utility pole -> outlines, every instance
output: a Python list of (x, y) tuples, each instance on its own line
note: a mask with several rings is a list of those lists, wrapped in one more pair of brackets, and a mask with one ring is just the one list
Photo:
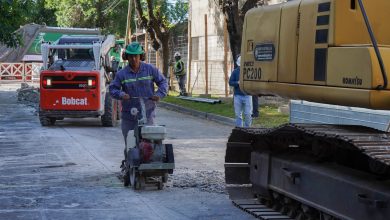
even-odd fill
[(205, 27), (205, 91), (207, 96), (208, 94), (208, 85), (209, 87), (208, 78), (208, 41), (207, 18), (207, 14), (204, 15)]
[(229, 93), (228, 80), (229, 82), (228, 71), (228, 38), (227, 23), (225, 19), (224, 22), (224, 58), (223, 67), (225, 82), (225, 97), (228, 97)]
[(131, 41), (131, 20), (132, 4), (133, 0), (129, 0), (128, 7), (127, 21), (126, 32), (125, 41), (126, 45), (130, 43)]

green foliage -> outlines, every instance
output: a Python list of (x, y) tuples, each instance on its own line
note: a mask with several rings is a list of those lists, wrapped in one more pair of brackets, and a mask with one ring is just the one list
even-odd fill
[(57, 21), (59, 26), (66, 27), (74, 27), (74, 26), (85, 27), (93, 23), (94, 17), (96, 13), (95, 9), (93, 6), (93, 1), (87, 0), (65, 0), (67, 1), (59, 0), (46, 0), (46, 7), (52, 9), (56, 9), (56, 15)]
[(188, 13), (189, 7), (188, 0), (177, 0), (175, 3), (170, 5), (169, 8), (169, 14), (170, 22), (173, 23), (181, 23), (188, 19)]
[(273, 127), (281, 125), (289, 122), (289, 116), (285, 114), (278, 112), (278, 107), (276, 106), (268, 105), (264, 105), (259, 107), (260, 111), (259, 117), (254, 119), (253, 122), (254, 125), (259, 125), (263, 127)]
[(30, 23), (35, 23), (40, 24), (45, 23), (50, 25), (55, 24), (54, 15), (54, 11), (50, 10), (46, 10), (44, 7), (44, 0), (0, 0), (0, 13), (1, 17), (0, 24), (0, 42), (10, 47), (16, 47), (23, 43), (20, 34), (14, 32), (21, 26)]
[(55, 10), (45, 8), (45, 0), (34, 0), (32, 5), (33, 6), (29, 8), (29, 12), (30, 16), (28, 18), (28, 23), (45, 24), (48, 26), (56, 26), (57, 24), (56, 18), (55, 15)]
[[(176, 93), (169, 92), (172, 96), (168, 96), (163, 99), (163, 101), (199, 111), (206, 112), (223, 116), (227, 117), (234, 118), (234, 108), (232, 98), (223, 98), (221, 104), (211, 104), (198, 102), (190, 101), (179, 99), (175, 97)], [(253, 119), (253, 126), (268, 127), (274, 127), (278, 126), (282, 124), (288, 123), (289, 119), (288, 115), (278, 112), (278, 107), (275, 105), (261, 105), (259, 109), (260, 111), (260, 117)]]
[(223, 103), (217, 104), (212, 104), (197, 102), (179, 99), (176, 97), (172, 96), (168, 96), (163, 99), (163, 101), (185, 107), (191, 109), (199, 111), (211, 113), (228, 117), (233, 118), (234, 118), (233, 104), (231, 100), (232, 99), (227, 99), (222, 102)]
[[(188, 11), (189, 7), (188, 0), (177, 0), (173, 2), (168, 0), (153, 0), (153, 12), (154, 16), (162, 22), (163, 22), (164, 26), (168, 28), (171, 28), (176, 24), (184, 22), (188, 17)], [(147, 4), (146, 0), (139, 0), (141, 4), (143, 9), (144, 15), (148, 20), (150, 18), (149, 17), (147, 13)]]
[(52, 0), (46, 0), (46, 7), (50, 9), (55, 9), (56, 11), (55, 15), (59, 26), (64, 27), (100, 28), (103, 33), (108, 33), (123, 37), (125, 33), (127, 16), (128, 1), (120, 0)]
[[(0, 24), (0, 43), (3, 43), (10, 47), (15, 47), (22, 43), (20, 35), (14, 32), (21, 26), (30, 23), (45, 24), (49, 26), (74, 27), (95, 28), (100, 28), (103, 33), (107, 33), (114, 34), (124, 38), (127, 20), (128, 0), (0, 0), (0, 13), (1, 17)], [(174, 3), (164, 0), (154, 0), (154, 13), (167, 28), (171, 28), (175, 23), (179, 23), (183, 21), (187, 18), (188, 8), (188, 0), (178, 0)], [(144, 4), (146, 10), (146, 2), (142, 1)]]
[(0, 0), (0, 13), (2, 17), (0, 21), (0, 43), (3, 43), (9, 47), (16, 47), (21, 44), (21, 36), (15, 32), (19, 27), (20, 25), (24, 24), (27, 20), (26, 16), (28, 11), (26, 10), (29, 6), (31, 2), (27, 0), (25, 1)]
[[(116, 7), (107, 10), (106, 12), (107, 26), (103, 28), (103, 32), (106, 33), (114, 34), (119, 37), (125, 37), (125, 34), (127, 21), (128, 1), (122, 0), (121, 0)], [(135, 22), (134, 25), (132, 22), (132, 26), (135, 26)], [(133, 11), (132, 15), (135, 16)], [(134, 23), (134, 18), (132, 20)]]

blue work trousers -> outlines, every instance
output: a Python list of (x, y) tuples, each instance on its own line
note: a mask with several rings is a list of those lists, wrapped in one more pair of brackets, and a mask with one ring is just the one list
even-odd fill
[(177, 75), (176, 78), (177, 79), (180, 91), (180, 95), (184, 96), (186, 94), (186, 90), (185, 86), (186, 82), (186, 76), (185, 74), (183, 75)]
[(252, 97), (248, 95), (234, 95), (234, 101), (235, 121), (235, 126), (238, 127), (250, 127), (252, 123), (252, 117), (251, 119), (252, 109)]

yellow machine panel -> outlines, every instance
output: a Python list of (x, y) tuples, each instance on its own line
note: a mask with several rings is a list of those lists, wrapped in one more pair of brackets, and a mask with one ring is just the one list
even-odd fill
[[(328, 58), (327, 69), (328, 73), (327, 85), (329, 86), (346, 87), (368, 89), (376, 89), (378, 86), (383, 84), (383, 80), (376, 56), (373, 47), (365, 47), (330, 47), (328, 50)], [(390, 48), (379, 47), (379, 49), (383, 59), (389, 61), (390, 61)], [(390, 70), (390, 62), (384, 63), (386, 70)], [(341, 73), (339, 74), (329, 74), (331, 73)]]
[(317, 0), (302, 0), (299, 11), (300, 12), (299, 25), (299, 34), (297, 62), (297, 82), (307, 84), (325, 84), (323, 79), (324, 75), (322, 71), (316, 70), (313, 76), (313, 71), (315, 68), (315, 57), (324, 55), (323, 50), (326, 50), (327, 44), (326, 39), (320, 38), (320, 40), (318, 36), (322, 36), (325, 31), (327, 36), (327, 28), (323, 29), (317, 30), (316, 19), (318, 16), (318, 2), (322, 2)]
[[(363, 17), (357, 0), (333, 0), (331, 4), (334, 4), (334, 16), (335, 14), (334, 23), (334, 42), (330, 42), (331, 45), (339, 46), (349, 44), (371, 44), (371, 43), (367, 29), (364, 23)], [(379, 45), (390, 45), (390, 30), (389, 26), (390, 14), (390, 0), (365, 0), (363, 2), (374, 33), (375, 33)]]
[(375, 88), (372, 84), (372, 69), (370, 52), (370, 48), (366, 47), (332, 47), (328, 49), (328, 54), (327, 71), (331, 73), (343, 73), (341, 74), (329, 74), (327, 81), (327, 85), (329, 86), (348, 87), (352, 88), (356, 87), (359, 88), (368, 89)]
[(296, 56), (297, 52), (298, 36), (298, 21), (299, 9), (300, 1), (290, 1), (285, 4), (282, 9), (282, 12), (280, 28), (279, 57), (277, 79), (279, 82), (283, 82), (296, 83), (296, 68), (297, 64), (295, 60), (291, 58)]
[[(274, 5), (266, 8), (261, 7), (248, 12), (252, 19), (246, 21), (244, 25), (248, 31), (243, 34), (244, 39), (246, 39), (241, 50), (241, 58), (246, 61), (242, 63), (242, 75), (246, 81), (277, 81), (277, 63), (278, 57), (275, 55), (278, 50), (280, 18), (281, 10), (281, 5)], [(262, 39), (262, 42), (254, 41), (256, 39)], [(248, 28), (255, 26), (257, 28)], [(261, 63), (257, 61), (262, 61)]]
[[(382, 73), (379, 61), (371, 42), (361, 9), (357, 0), (296, 0), (276, 5), (263, 7), (250, 10), (246, 15), (242, 42), (241, 81), (240, 85), (242, 89), (252, 95), (271, 94), (297, 99), (333, 104), (345, 105), (378, 109), (390, 109), (390, 93), (389, 86), (381, 88), (390, 75)], [(382, 58), (385, 69), (390, 73), (390, 22), (390, 12), (390, 0), (364, 0), (363, 3), (375, 37), (379, 45), (378, 50)]]

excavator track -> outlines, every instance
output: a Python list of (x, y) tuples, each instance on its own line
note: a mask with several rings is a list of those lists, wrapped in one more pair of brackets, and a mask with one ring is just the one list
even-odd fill
[(373, 129), (360, 126), (318, 125), (312, 124), (287, 124), (276, 128), (235, 128), (228, 140), (225, 161), (225, 178), (230, 196), (234, 203), (239, 207), (234, 201), (258, 201), (260, 205), (264, 205), (283, 216), (294, 219), (390, 219), (390, 134)]
[(281, 213), (269, 208), (262, 204), (256, 199), (245, 199), (241, 200), (234, 200), (232, 201), (235, 206), (248, 213), (262, 220), (291, 220), (291, 218)]

